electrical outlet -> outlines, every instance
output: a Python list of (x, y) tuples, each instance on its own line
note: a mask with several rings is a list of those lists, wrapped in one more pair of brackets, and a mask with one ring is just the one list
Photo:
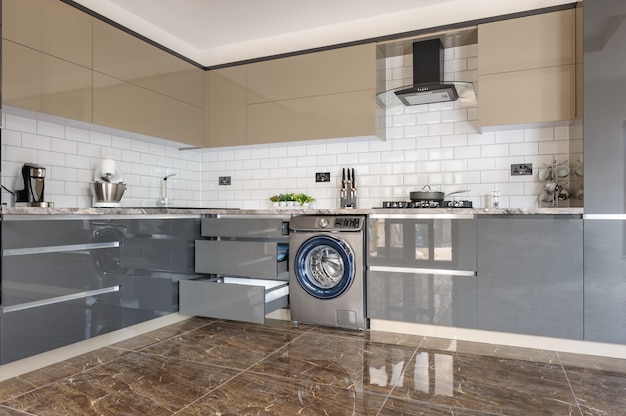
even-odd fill
[(526, 164), (511, 164), (511, 176), (528, 175), (532, 175), (533, 172), (532, 163), (528, 163)]
[(330, 182), (330, 172), (317, 172), (315, 175), (315, 181), (318, 182)]
[(220, 175), (218, 184), (221, 185), (231, 185), (231, 177), (229, 176), (221, 176)]

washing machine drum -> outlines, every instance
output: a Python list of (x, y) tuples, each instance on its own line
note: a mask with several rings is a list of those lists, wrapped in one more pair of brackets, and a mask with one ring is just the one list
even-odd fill
[(355, 263), (353, 251), (349, 245), (341, 239), (326, 235), (314, 237), (304, 242), (297, 251), (294, 264), (294, 274), (299, 284), (308, 294), (321, 299), (331, 299), (339, 296), (350, 287), (355, 278)]

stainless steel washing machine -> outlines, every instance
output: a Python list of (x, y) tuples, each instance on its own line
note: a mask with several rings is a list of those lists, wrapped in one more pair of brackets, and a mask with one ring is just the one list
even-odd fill
[(364, 330), (368, 327), (365, 315), (365, 257), (365, 228), (366, 217), (361, 215), (343, 216), (302, 215), (292, 217), (289, 224), (289, 242), (290, 264), (289, 279), (291, 319), (295, 321), (320, 325)]

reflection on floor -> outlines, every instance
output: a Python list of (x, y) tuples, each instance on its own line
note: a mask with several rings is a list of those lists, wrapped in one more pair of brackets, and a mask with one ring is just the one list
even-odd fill
[(589, 356), (387, 333), (375, 331), (364, 333), (303, 325), (294, 326), (284, 321), (270, 321), (265, 326), (198, 318), (193, 318), (0, 383), (0, 415), (186, 415), (333, 415), (626, 415), (626, 361)]

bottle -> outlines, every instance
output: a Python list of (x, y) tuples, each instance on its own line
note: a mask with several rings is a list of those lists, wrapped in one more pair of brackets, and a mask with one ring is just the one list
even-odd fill
[(500, 191), (497, 190), (497, 187), (494, 187), (494, 189), (492, 192), (492, 208), (499, 208)]

